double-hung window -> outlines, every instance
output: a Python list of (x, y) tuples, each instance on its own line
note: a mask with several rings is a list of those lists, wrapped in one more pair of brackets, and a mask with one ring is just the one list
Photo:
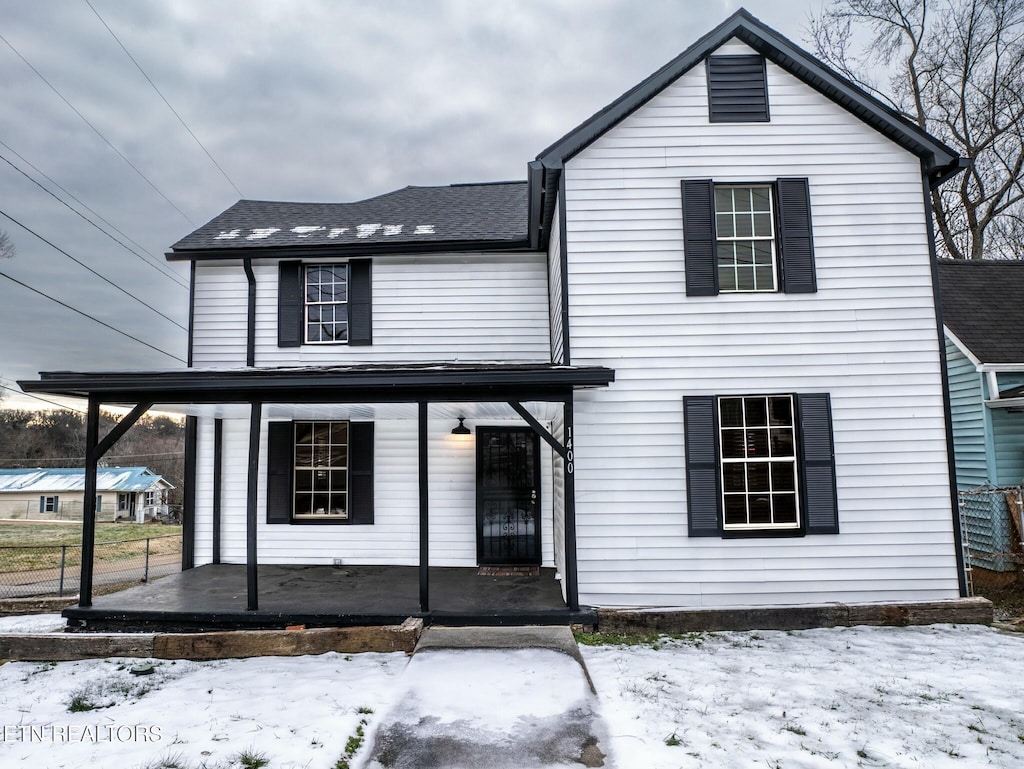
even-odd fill
[(799, 528), (794, 408), (792, 395), (723, 397), (718, 400), (724, 530), (738, 530), (772, 528)]
[(56, 513), (59, 509), (59, 496), (40, 496), (39, 512), (44, 513)]
[(683, 253), (687, 296), (714, 296), (721, 293), (772, 292), (792, 294), (817, 292), (817, 286), (811, 222), (811, 205), (808, 178), (780, 178), (761, 182), (726, 182), (707, 179), (682, 181)]
[(348, 337), (348, 264), (343, 264), (305, 265), (304, 272), (305, 300), (305, 343), (310, 344), (335, 343), (346, 342)]
[(747, 537), (837, 534), (839, 529), (830, 397), (827, 393), (683, 396), (688, 532), (691, 537)]
[(294, 426), (295, 443), (294, 452), (294, 518), (301, 519), (332, 518), (348, 519), (348, 468), (349, 422), (296, 422)]
[(720, 292), (761, 291), (777, 291), (777, 275), (772, 189), (770, 185), (743, 186), (716, 185), (714, 189), (718, 283)]

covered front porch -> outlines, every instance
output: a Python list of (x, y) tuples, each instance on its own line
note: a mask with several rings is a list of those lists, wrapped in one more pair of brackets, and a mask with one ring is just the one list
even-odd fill
[(121, 631), (195, 631), (225, 629), (271, 629), (291, 626), (326, 627), (399, 624), (409, 617), (420, 617), (426, 622), (448, 625), (595, 624), (595, 611), (585, 608), (571, 612), (565, 602), (553, 569), (429, 567), (431, 610), (423, 612), (419, 602), (419, 568), (408, 566), (326, 566), (258, 565), (260, 604), (257, 610), (246, 609), (247, 577), (245, 564), (208, 564), (114, 594), (96, 597), (90, 607), (74, 606), (64, 611), (71, 630)]
[[(546, 364), (450, 363), (204, 371), (44, 374), (39, 382), (21, 382), (24, 390), (87, 397), (86, 500), (100, 459), (136, 420), (151, 407), (182, 412), (187, 416), (183, 573), (165, 585), (149, 585), (94, 600), (92, 586), (93, 510), (84, 515), (80, 605), (64, 612), (73, 622), (174, 627), (277, 627), (290, 624), (339, 625), (390, 623), (413, 615), (431, 622), (490, 624), (587, 621), (590, 613), (579, 605), (576, 568), (573, 408), (576, 389), (607, 386), (615, 376), (608, 368)], [(298, 469), (291, 489), (280, 494), (282, 461), (287, 486), (293, 454), (300, 451), (299, 428), (308, 419), (338, 420), (346, 434), (352, 425), (352, 460), (347, 474), (353, 507), (339, 510), (341, 526), (309, 526), (312, 509), (299, 515)], [(501, 526), (534, 543), (527, 559), (483, 556), (499, 527), (488, 521), (479, 473), (493, 461), (508, 466), (501, 420), (518, 420), (517, 432), (533, 435), (533, 445), (547, 445), (558, 468), (557, 492), (546, 493), (532, 480), (524, 488), (502, 488), (507, 511), (530, 511)], [(451, 500), (472, 495), (472, 456), (449, 444), (463, 431), (462, 416), (479, 417), (480, 435), (492, 436), (493, 458), (477, 453), (477, 554), (464, 536), (472, 529), (454, 519), (472, 513), (472, 504), (452, 507)], [(97, 434), (100, 404), (134, 407), (106, 437)], [(481, 572), (473, 564), (526, 565), (533, 571)], [(374, 455), (390, 457), (387, 473), (374, 474)], [(515, 464), (540, 480), (540, 461)], [(542, 515), (548, 515), (544, 545), (536, 544)], [(546, 497), (557, 496), (556, 530), (551, 529), (551, 502)], [(431, 519), (433, 493), (442, 506), (436, 523)], [(357, 451), (355, 426), (363, 437)], [(197, 505), (197, 489), (202, 489), (203, 505)], [(430, 541), (440, 525), (439, 544)], [(374, 518), (374, 496), (381, 512)]]

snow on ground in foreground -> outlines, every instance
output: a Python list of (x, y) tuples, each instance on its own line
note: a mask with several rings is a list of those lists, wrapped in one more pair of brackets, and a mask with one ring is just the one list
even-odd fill
[(53, 614), (26, 615), (5, 617), (0, 617), (0, 634), (7, 634), (14, 633), (23, 634), (57, 632), (66, 626), (66, 621), (58, 614)]
[[(945, 626), (917, 628), (845, 628), (792, 632), (715, 633), (662, 643), (659, 649), (642, 646), (582, 647), (611, 737), (611, 765), (619, 769), (811, 769), (839, 767), (1006, 769), (1024, 767), (1024, 637), (983, 628)], [(132, 676), (133, 659), (0, 665), (0, 737), (0, 767), (130, 769), (159, 766), (158, 760), (177, 757), (177, 765), (191, 769), (240, 766), (236, 758), (244, 751), (266, 754), (269, 769), (332, 769), (363, 718), (369, 736), (407, 683), (401, 676), (409, 659), (403, 654), (330, 654), (315, 657), (269, 658), (207, 662), (156, 661), (152, 676)], [(466, 704), (451, 695), (482, 681), (472, 667), (455, 667), (438, 679), (437, 718), (461, 719)], [(572, 703), (579, 691), (553, 673), (546, 688), (521, 695), (549, 710), (554, 702)], [(68, 712), (75, 698), (98, 709)]]
[[(362, 718), (374, 719), (376, 715), (359, 713), (360, 708), (379, 712), (387, 706), (394, 678), (408, 663), (403, 653), (345, 655), (330, 653), (316, 657), (274, 657), (206, 662), (124, 659), (52, 663), (6, 663), (0, 669), (0, 767), (126, 769), (167, 764), (185, 767), (239, 767), (238, 755), (244, 751), (266, 754), (269, 769), (334, 767)], [(156, 667), (152, 675), (135, 676), (131, 668), (150, 661)], [(91, 703), (96, 709), (68, 712), (76, 697), (81, 704)]]
[(926, 769), (1024, 766), (1024, 637), (980, 627), (942, 625), (916, 628), (841, 628), (791, 632), (720, 633), (695, 635), (689, 640), (667, 641), (657, 650), (641, 646), (581, 647), (598, 692), (619, 769), (667, 769), (671, 767), (789, 769), (837, 767), (881, 767)]

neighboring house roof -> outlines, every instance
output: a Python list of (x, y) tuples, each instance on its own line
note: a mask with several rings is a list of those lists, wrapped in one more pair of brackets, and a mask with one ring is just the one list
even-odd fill
[(501, 244), (507, 247), (524, 246), (527, 240), (527, 185), (525, 181), (468, 184), (433, 187), (409, 187), (365, 200), (349, 203), (304, 203), (242, 200), (174, 245), (169, 259), (195, 258), (191, 251), (215, 249), (219, 250), (264, 249), (326, 246), (347, 249), (371, 248), (377, 254), (383, 246), (433, 249), (458, 244)]
[[(0, 493), (84, 492), (84, 470), (80, 468), (37, 468), (35, 469), (0, 469)], [(97, 491), (101, 493), (106, 492), (143, 492), (161, 484), (168, 489), (174, 487), (164, 478), (145, 467), (99, 467), (97, 474)]]
[(961, 261), (943, 260), (938, 263), (939, 283), (943, 324), (983, 364), (1005, 363), (1012, 364), (1024, 364), (1024, 262), (1012, 261)]

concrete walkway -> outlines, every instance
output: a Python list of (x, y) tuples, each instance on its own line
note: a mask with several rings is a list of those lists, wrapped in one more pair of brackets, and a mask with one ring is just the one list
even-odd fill
[(546, 769), (570, 767), (609, 767), (606, 731), (598, 713), (593, 687), (574, 639), (568, 627), (460, 628), (426, 628), (400, 683), (401, 690), (391, 710), (384, 714), (376, 732), (367, 767), (378, 769)]

